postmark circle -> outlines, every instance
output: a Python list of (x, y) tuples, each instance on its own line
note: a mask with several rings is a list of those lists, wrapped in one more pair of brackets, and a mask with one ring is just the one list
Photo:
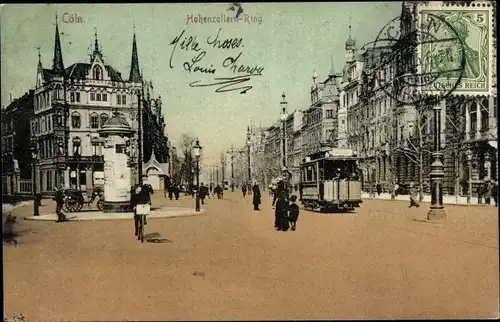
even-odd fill
[[(432, 100), (440, 101), (448, 96), (459, 86), (465, 67), (465, 52), (463, 43), (456, 30), (444, 19), (435, 14), (427, 13), (419, 28), (404, 34), (400, 33), (401, 16), (396, 17), (387, 23), (378, 34), (371, 49), (370, 59), (375, 81), (388, 96), (402, 104), (417, 104), (432, 97)], [(386, 71), (389, 67), (392, 72), (388, 76)]]

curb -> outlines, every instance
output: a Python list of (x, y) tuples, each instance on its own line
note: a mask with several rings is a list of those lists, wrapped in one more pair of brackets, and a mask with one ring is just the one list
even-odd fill
[[(83, 219), (78, 217), (73, 217), (68, 216), (68, 222), (94, 221), (104, 221), (127, 220), (134, 220), (132, 213), (131, 214), (132, 217), (125, 216), (121, 217), (112, 217), (114, 218), (107, 217), (87, 219)], [(184, 214), (179, 214), (160, 216), (152, 217), (148, 217), (148, 220), (159, 219), (175, 218), (184, 217), (191, 217), (200, 215), (207, 214), (206, 209), (200, 209), (200, 212), (191, 212)], [(29, 216), (23, 218), (24, 220), (35, 221), (49, 221), (54, 222), (58, 218), (51, 218), (41, 217), (48, 215), (43, 215), (39, 217)], [(48, 214), (53, 215), (57, 217), (57, 214)]]
[[(477, 204), (469, 203), (471, 204), (453, 203), (442, 203), (446, 206), (447, 205), (455, 206), (468, 207), (472, 206), (481, 207), (489, 207), (496, 208), (494, 205), (490, 204), (491, 205), (485, 204)], [(409, 201), (409, 197), (408, 200), (393, 199), (377, 198), (371, 198), (367, 197), (369, 198), (362, 198), (363, 201), (368, 200), (375, 200), (386, 201), (395, 202), (393, 201), (400, 202), (404, 202), (408, 203)], [(424, 200), (419, 203), (424, 203), (429, 204), (432, 202)]]

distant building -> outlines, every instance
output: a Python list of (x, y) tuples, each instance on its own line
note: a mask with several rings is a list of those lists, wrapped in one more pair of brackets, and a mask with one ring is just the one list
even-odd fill
[(1, 110), (2, 131), (2, 193), (8, 195), (19, 193), (31, 193), (31, 186), (28, 180), (32, 179), (32, 158), (30, 148), (30, 118), (33, 113), (33, 103), (34, 91), (30, 90), (21, 97), (11, 102), (6, 108)]

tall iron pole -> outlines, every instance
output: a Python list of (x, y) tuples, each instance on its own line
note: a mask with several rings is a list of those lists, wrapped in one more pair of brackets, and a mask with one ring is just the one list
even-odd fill
[(443, 182), (444, 174), (443, 155), (440, 149), (441, 143), (440, 139), (441, 137), (441, 107), (440, 102), (436, 102), (433, 109), (434, 115), (434, 151), (432, 154), (432, 160), (430, 176), (431, 184), (431, 203), (428, 215), (428, 220), (438, 220), (446, 218), (443, 201)]
[(143, 183), (142, 173), (143, 171), (143, 166), (142, 162), (143, 156), (142, 127), (142, 108), (141, 110), (142, 96), (140, 91), (138, 94), (138, 180), (139, 178), (138, 182), (141, 186)]
[(231, 191), (234, 192), (234, 149), (232, 145), (231, 148)]
[(250, 161), (251, 163), (250, 150), (250, 128), (248, 125), (247, 130), (247, 151), (248, 173), (248, 184), (251, 184), (251, 166)]

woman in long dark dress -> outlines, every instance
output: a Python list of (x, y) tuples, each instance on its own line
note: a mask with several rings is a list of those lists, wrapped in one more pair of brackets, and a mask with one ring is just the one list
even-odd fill
[(280, 191), (280, 192), (277, 202), (276, 200), (275, 215), (275, 226), (278, 230), (283, 231), (287, 231), (289, 228), (289, 222), (287, 217), (288, 213), (289, 202), (287, 200), (285, 191)]
[(261, 196), (260, 189), (257, 183), (256, 182), (252, 188), (253, 194), (253, 200), (254, 210), (259, 210), (259, 206), (261, 203)]

